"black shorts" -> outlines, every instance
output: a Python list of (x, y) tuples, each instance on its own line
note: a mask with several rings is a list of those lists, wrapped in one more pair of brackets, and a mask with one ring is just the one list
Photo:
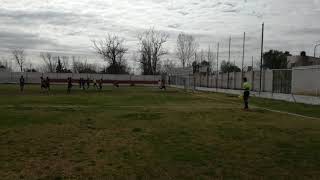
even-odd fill
[(244, 100), (248, 100), (250, 95), (250, 91), (244, 91), (244, 92), (243, 96)]

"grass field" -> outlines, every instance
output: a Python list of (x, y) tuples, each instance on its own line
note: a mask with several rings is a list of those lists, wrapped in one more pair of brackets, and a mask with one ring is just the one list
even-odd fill
[(229, 95), (209, 93), (190, 93), (175, 89), (164, 91), (151, 87), (122, 87), (118, 88), (108, 87), (102, 92), (91, 90), (87, 92), (77, 89), (68, 95), (64, 86), (53, 86), (52, 91), (48, 94), (41, 92), (38, 86), (27, 86), (25, 92), (21, 94), (16, 85), (0, 85), (0, 179), (162, 179), (320, 179), (320, 107), (254, 98), (250, 100), (254, 106), (315, 117), (307, 118), (255, 108), (249, 112), (243, 111), (240, 99)]

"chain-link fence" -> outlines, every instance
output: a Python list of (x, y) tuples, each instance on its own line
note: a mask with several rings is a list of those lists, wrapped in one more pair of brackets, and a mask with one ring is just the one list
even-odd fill
[(292, 89), (292, 70), (263, 70), (261, 76), (259, 71), (239, 72), (221, 73), (209, 74), (203, 73), (187, 74), (175, 74), (169, 75), (170, 84), (185, 87), (185, 89), (193, 89), (196, 87), (214, 88), (225, 89), (229, 89), (242, 90), (243, 78), (246, 77), (249, 83), (251, 83), (253, 91), (262, 92), (281, 93), (290, 94)]

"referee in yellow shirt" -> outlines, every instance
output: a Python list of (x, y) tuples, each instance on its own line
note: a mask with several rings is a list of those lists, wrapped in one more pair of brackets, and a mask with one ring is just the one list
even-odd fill
[(248, 110), (249, 109), (248, 102), (249, 104), (249, 99), (251, 87), (251, 85), (247, 80), (247, 78), (243, 78), (243, 83), (244, 81), (243, 86), (244, 91), (243, 95), (244, 105), (244, 110)]

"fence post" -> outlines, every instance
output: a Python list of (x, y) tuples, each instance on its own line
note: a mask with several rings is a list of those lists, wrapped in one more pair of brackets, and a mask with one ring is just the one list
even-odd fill
[(207, 77), (207, 88), (209, 88), (209, 72), (208, 70)]
[(254, 90), (255, 86), (255, 85), (254, 81), (255, 83), (254, 78), (255, 74), (254, 70), (252, 70), (251, 74), (251, 78), (252, 84), (251, 82), (252, 86), (252, 90)]
[(28, 72), (25, 72), (26, 82), (28, 82)]
[(236, 89), (236, 72), (234, 72), (233, 75), (234, 88), (232, 89)]
[(266, 91), (265, 90), (265, 70), (262, 70), (261, 74), (262, 72), (262, 92)]

